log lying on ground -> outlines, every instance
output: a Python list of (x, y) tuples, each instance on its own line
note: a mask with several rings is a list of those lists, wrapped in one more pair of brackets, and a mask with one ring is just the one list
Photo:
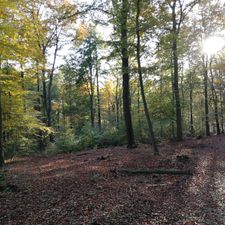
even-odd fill
[(192, 175), (192, 172), (189, 170), (184, 170), (172, 169), (168, 169), (161, 168), (157, 169), (121, 169), (116, 171), (118, 172), (130, 174), (158, 174), (175, 175)]

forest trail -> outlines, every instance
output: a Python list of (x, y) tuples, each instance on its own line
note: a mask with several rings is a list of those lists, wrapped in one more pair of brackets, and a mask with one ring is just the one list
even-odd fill
[[(225, 141), (224, 136), (219, 136), (217, 137), (213, 137), (206, 139), (203, 143), (202, 141), (197, 144), (198, 148), (195, 150), (198, 155), (193, 177), (190, 179), (181, 178), (173, 190), (166, 192), (165, 196), (168, 195), (163, 200), (163, 207), (162, 212), (168, 211), (170, 215), (170, 219), (166, 218), (167, 221), (163, 224), (179, 224), (190, 225), (196, 224), (203, 225), (221, 225), (225, 224)], [(159, 222), (154, 224), (161, 224), (163, 223)]]
[[(185, 191), (182, 196), (184, 202), (188, 211), (185, 216), (192, 218), (198, 224), (203, 224), (214, 225), (225, 224), (225, 140), (223, 136), (217, 137), (209, 138), (199, 151), (199, 157), (196, 169), (194, 170), (196, 171), (193, 177), (187, 185)], [(182, 210), (179, 212), (182, 213)]]
[[(44, 156), (25, 158), (6, 166), (6, 181), (12, 191), (0, 192), (0, 225), (51, 225), (139, 225), (161, 225), (165, 224), (178, 225), (191, 225), (196, 224), (221, 225), (225, 224), (225, 135), (199, 139), (188, 139), (181, 143), (161, 144), (160, 148), (162, 152), (161, 156), (153, 156), (147, 145), (140, 145), (137, 149), (130, 151), (122, 147), (107, 148), (70, 154), (63, 154), (49, 157)], [(193, 176), (149, 175), (129, 175), (120, 173), (119, 168), (170, 168), (189, 169), (193, 170)], [(183, 163), (177, 161), (177, 155), (189, 155), (190, 161)]]

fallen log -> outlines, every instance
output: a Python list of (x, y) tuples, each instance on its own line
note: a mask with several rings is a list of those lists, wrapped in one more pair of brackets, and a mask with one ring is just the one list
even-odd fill
[(116, 171), (118, 172), (130, 174), (157, 174), (174, 175), (192, 175), (192, 172), (189, 170), (170, 169), (158, 168), (160, 169), (121, 169)]

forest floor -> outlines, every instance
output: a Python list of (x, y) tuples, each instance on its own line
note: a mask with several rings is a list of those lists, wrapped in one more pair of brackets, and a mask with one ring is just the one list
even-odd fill
[[(52, 156), (40, 156), (25, 158), (7, 164), (4, 169), (9, 190), (0, 192), (0, 225), (148, 225), (152, 224), (191, 225), (196, 224), (221, 225), (225, 224), (225, 134), (197, 140), (191, 138), (179, 143), (164, 143), (159, 145), (161, 152), (161, 156), (154, 156), (151, 148), (147, 145), (141, 145), (133, 150), (128, 150), (124, 147), (116, 147), (85, 151), (77, 153), (63, 154)], [(193, 175), (128, 174), (120, 171), (125, 168), (133, 169), (138, 168), (162, 168), (166, 169), (173, 168), (192, 171)], [(180, 156), (185, 155), (185, 160)]]

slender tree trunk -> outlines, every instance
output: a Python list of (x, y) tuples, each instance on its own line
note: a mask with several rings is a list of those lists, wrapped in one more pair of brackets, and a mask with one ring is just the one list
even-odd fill
[(189, 98), (190, 102), (190, 131), (191, 135), (194, 135), (194, 129), (193, 114), (193, 88), (191, 83), (190, 85), (189, 96), (190, 100)]
[(214, 93), (214, 103), (215, 117), (216, 124), (217, 134), (218, 135), (221, 133), (219, 121), (218, 110), (218, 98), (216, 93)]
[(137, 105), (138, 119), (138, 125), (140, 132), (141, 130), (141, 122), (140, 107), (140, 83), (139, 85), (140, 81), (138, 84), (138, 94)]
[[(160, 100), (162, 103), (163, 99), (163, 80), (162, 69), (160, 72)], [(163, 138), (163, 131), (162, 116), (162, 110), (160, 113), (160, 137)]]
[(217, 135), (219, 135), (221, 133), (220, 128), (219, 122), (218, 109), (218, 98), (214, 85), (214, 81), (212, 69), (211, 65), (211, 61), (210, 63), (210, 67), (209, 70), (210, 68), (211, 82), (211, 86), (212, 96), (214, 107), (214, 113), (216, 125)]
[(119, 114), (119, 92), (118, 94), (119, 90), (118, 91), (119, 87), (119, 80), (117, 77), (116, 82), (116, 94), (115, 98), (116, 106), (116, 120), (117, 128), (119, 128), (120, 117)]
[(93, 99), (93, 95), (91, 93), (90, 98), (90, 107), (91, 121), (91, 127), (94, 128), (94, 108), (93, 107), (94, 103)]
[(65, 91), (63, 86), (62, 95), (62, 99), (61, 97), (62, 101), (62, 113), (63, 127), (64, 129), (66, 126), (66, 120), (65, 105)]
[[(36, 85), (37, 91), (37, 97), (35, 109), (36, 110), (39, 112), (41, 112), (41, 105), (40, 90), (40, 79), (38, 71), (36, 75), (37, 77), (37, 84), (36, 82), (37, 87)], [(38, 150), (41, 151), (42, 151), (43, 147), (42, 132), (40, 129), (38, 132), (39, 134), (37, 139), (38, 143)], [(41, 120), (40, 116), (39, 117)]]
[(90, 115), (91, 123), (91, 127), (94, 128), (94, 91), (93, 80), (93, 76), (92, 65), (90, 65), (89, 68), (90, 75), (89, 79), (90, 85), (89, 95), (90, 99)]
[[(181, 105), (183, 105), (185, 101), (184, 85), (184, 67), (183, 69), (184, 65), (183, 65), (184, 63), (182, 58), (181, 68), (181, 72), (180, 75), (181, 79), (179, 80), (181, 80), (180, 84), (181, 98), (180, 96), (181, 101)], [(181, 113), (182, 119), (184, 114), (184, 109), (185, 108), (181, 107)]]
[(124, 114), (126, 129), (127, 138), (128, 144), (128, 148), (132, 148), (135, 147), (135, 141), (134, 137), (132, 121), (131, 116), (131, 101), (130, 97), (129, 76), (129, 67), (128, 46), (127, 26), (128, 12), (128, 0), (122, 0), (121, 19), (121, 46), (122, 64), (123, 84), (123, 106)]
[[(171, 101), (172, 99), (171, 105), (172, 103), (172, 120), (171, 124), (172, 132), (172, 139), (175, 140), (175, 121), (174, 123), (175, 119), (175, 104), (174, 89), (174, 80), (173, 76), (174, 78), (173, 64), (172, 55), (171, 56), (171, 76), (172, 92), (172, 97)], [(172, 54), (172, 52), (170, 53)]]
[(183, 139), (182, 120), (181, 109), (179, 91), (179, 75), (178, 64), (177, 45), (178, 32), (177, 28), (176, 11), (176, 1), (174, 1), (172, 9), (172, 18), (173, 26), (172, 30), (173, 38), (172, 45), (173, 63), (173, 88), (175, 100), (176, 118), (177, 132), (177, 140), (180, 141)]
[(138, 70), (140, 87), (142, 99), (144, 107), (145, 114), (148, 126), (149, 132), (149, 136), (154, 149), (154, 154), (158, 156), (159, 152), (158, 148), (156, 144), (155, 137), (154, 133), (151, 119), (149, 110), (148, 109), (147, 103), (145, 95), (143, 80), (142, 74), (142, 70), (140, 56), (140, 25), (139, 21), (140, 11), (140, 1), (142, 0), (136, 0), (136, 7), (137, 12), (136, 17), (136, 29), (137, 43), (136, 48), (137, 54), (137, 58)]
[(38, 94), (37, 101), (37, 106), (35, 107), (37, 111), (39, 111), (40, 113), (41, 109), (41, 105), (40, 92), (40, 78), (38, 73), (37, 75), (37, 96)]
[(204, 72), (204, 97), (205, 113), (205, 128), (206, 136), (210, 136), (209, 117), (209, 113), (208, 98), (208, 64), (207, 57), (204, 61), (204, 56), (203, 56)]
[(1, 85), (0, 87), (0, 166), (1, 168), (4, 164), (4, 157), (3, 142), (3, 121), (2, 114), (3, 116), (2, 101), (2, 94)]
[(119, 93), (119, 107), (120, 121), (123, 121), (124, 120), (123, 111), (123, 107), (122, 104), (123, 106), (122, 101), (123, 103), (122, 98), (122, 90), (120, 90)]
[(101, 122), (101, 100), (99, 86), (99, 76), (98, 69), (98, 65), (96, 65), (96, 74), (97, 90), (97, 100), (98, 116), (98, 125), (99, 131), (100, 133), (102, 129)]
[[(53, 78), (54, 74), (56, 61), (58, 49), (58, 45), (59, 39), (57, 35), (56, 40), (56, 42), (53, 61), (52, 67), (49, 78), (48, 90), (48, 94), (47, 97), (48, 95), (47, 106), (47, 124), (50, 128), (52, 125), (52, 118), (51, 114), (52, 110), (52, 96), (51, 98), (52, 90)], [(52, 138), (51, 135), (50, 138)]]
[[(48, 108), (47, 97), (47, 87), (45, 77), (45, 71), (43, 68), (42, 73), (42, 86), (43, 98), (44, 114), (46, 117), (47, 115)], [(48, 122), (46, 121), (45, 121), (46, 123)]]

